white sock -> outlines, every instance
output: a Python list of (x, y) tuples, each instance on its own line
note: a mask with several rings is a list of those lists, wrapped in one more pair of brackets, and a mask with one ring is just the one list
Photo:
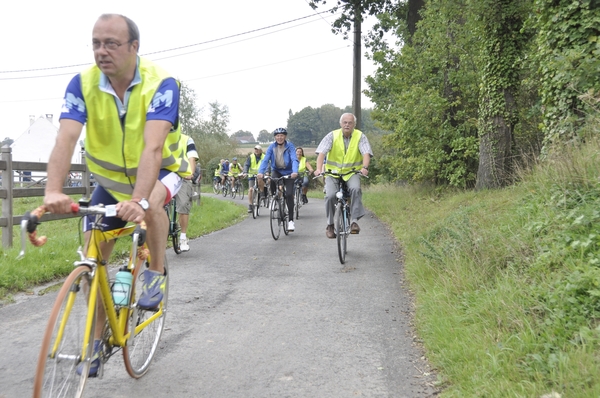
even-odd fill
[(186, 233), (181, 233), (180, 235), (180, 239), (186, 239)]

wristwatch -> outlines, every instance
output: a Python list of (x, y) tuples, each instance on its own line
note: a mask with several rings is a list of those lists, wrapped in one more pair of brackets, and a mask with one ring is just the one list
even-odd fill
[(368, 170), (368, 167), (364, 166), (361, 168)]
[(149, 202), (144, 198), (143, 198), (138, 201), (132, 200), (133, 201), (137, 203), (141, 206), (144, 211), (147, 211), (149, 208)]

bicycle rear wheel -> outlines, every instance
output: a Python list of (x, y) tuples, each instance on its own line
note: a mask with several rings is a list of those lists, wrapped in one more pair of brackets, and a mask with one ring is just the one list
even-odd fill
[[(142, 273), (146, 269), (147, 263), (142, 264), (136, 267), (133, 277), (134, 282), (130, 302), (130, 309), (129, 320), (126, 327), (125, 333), (132, 333), (128, 341), (127, 345), (123, 347), (123, 355), (126, 369), (129, 375), (134, 378), (140, 378), (147, 372), (152, 359), (156, 352), (164, 327), (165, 317), (167, 312), (169, 276), (167, 258), (165, 255), (164, 264), (166, 276), (165, 281), (164, 295), (161, 303), (158, 308), (147, 310), (138, 307), (137, 303), (142, 291)], [(153, 317), (156, 318), (141, 329), (135, 330)]]
[(347, 250), (347, 224), (342, 203), (337, 203), (334, 216), (334, 220), (336, 228), (336, 235), (338, 251), (339, 258), (341, 263), (344, 264)]
[(276, 240), (279, 238), (280, 234), (281, 223), (280, 214), (279, 204), (278, 200), (272, 200), (270, 210), (270, 224), (272, 236)]
[[(34, 397), (48, 396), (53, 397), (80, 397), (83, 392), (90, 368), (94, 337), (95, 315), (94, 311), (89, 312), (87, 294), (92, 278), (89, 267), (79, 266), (72, 271), (65, 281), (58, 294), (50, 315), (42, 343), (34, 381)], [(91, 329), (86, 332), (86, 320), (91, 317), (92, 321)], [(77, 367), (81, 364), (81, 375), (77, 374)], [(86, 347), (83, 346), (85, 336), (89, 342)]]

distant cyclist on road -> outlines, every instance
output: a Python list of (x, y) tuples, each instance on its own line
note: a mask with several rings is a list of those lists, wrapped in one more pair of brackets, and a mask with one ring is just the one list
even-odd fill
[(304, 155), (304, 151), (302, 147), (297, 147), (296, 152), (297, 158), (299, 162), (299, 176), (298, 178), (302, 180), (302, 203), (307, 205), (308, 201), (306, 194), (308, 190), (309, 179), (309, 175), (314, 172), (312, 167)]
[[(189, 220), (189, 215), (193, 204), (194, 184), (193, 178), (199, 176), (191, 175), (184, 178), (182, 185), (176, 196), (176, 211), (179, 215), (179, 222), (181, 227), (180, 242), (180, 247), (181, 251), (189, 251), (190, 249), (187, 235), (187, 231)], [(191, 170), (196, 170), (196, 163), (199, 159), (194, 140), (187, 135), (181, 134), (182, 140), (185, 144), (186, 150), (186, 154)]]
[[(258, 173), (259, 167), (264, 157), (261, 146), (257, 144), (254, 148), (254, 153), (248, 156), (243, 169), (243, 175), (250, 175), (248, 182), (249, 187), (248, 194), (249, 204), (248, 209), (248, 213), (252, 213), (253, 209), (253, 196), (254, 194), (253, 189), (255, 180)], [(258, 187), (261, 192), (265, 191), (264, 190), (264, 180), (259, 178), (258, 183)]]
[[(294, 218), (294, 181), (298, 175), (298, 169), (299, 165), (294, 144), (286, 140), (288, 131), (284, 128), (278, 128), (273, 131), (275, 142), (269, 145), (264, 158), (260, 165), (257, 178), (262, 179), (270, 162), (272, 172), (271, 177), (276, 178), (284, 176), (292, 176), (288, 179), (284, 179), (286, 194), (286, 200), (289, 216), (288, 231), (295, 231)], [(273, 181), (271, 183), (272, 192), (276, 192), (276, 187)]]
[(229, 178), (231, 182), (231, 187), (232, 191), (235, 191), (235, 184), (236, 180), (241, 173), (242, 171), (241, 165), (239, 164), (238, 163), (237, 157), (233, 157), (232, 162), (229, 166)]
[(222, 161), (220, 172), (221, 183), (224, 187), (228, 178), (229, 172), (229, 166), (230, 164), (228, 159), (225, 159), (223, 163)]

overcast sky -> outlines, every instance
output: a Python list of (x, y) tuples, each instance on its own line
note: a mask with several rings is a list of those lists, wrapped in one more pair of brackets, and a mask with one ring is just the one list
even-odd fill
[[(297, 112), (307, 106), (317, 107), (329, 103), (341, 108), (352, 104), (352, 42), (332, 33), (330, 26), (335, 17), (330, 14), (315, 14), (329, 8), (333, 3), (313, 11), (305, 0), (231, 0), (209, 1), (104, 0), (97, 3), (76, 0), (32, 1), (8, 1), (0, 15), (0, 116), (1, 124), (0, 141), (5, 137), (16, 138), (28, 128), (30, 115), (53, 114), (56, 126), (65, 89), (70, 79), (92, 62), (91, 33), (98, 16), (103, 13), (119, 13), (130, 17), (139, 27), (141, 36), (140, 55), (155, 61), (194, 90), (197, 95), (197, 105), (208, 110), (208, 103), (216, 101), (229, 107), (230, 114), (229, 134), (244, 129), (256, 135), (263, 129), (270, 131), (286, 125), (289, 111)], [(373, 64), (363, 57), (362, 70), (364, 91), (364, 77), (374, 72)], [(362, 108), (373, 106), (368, 98), (362, 95)]]

